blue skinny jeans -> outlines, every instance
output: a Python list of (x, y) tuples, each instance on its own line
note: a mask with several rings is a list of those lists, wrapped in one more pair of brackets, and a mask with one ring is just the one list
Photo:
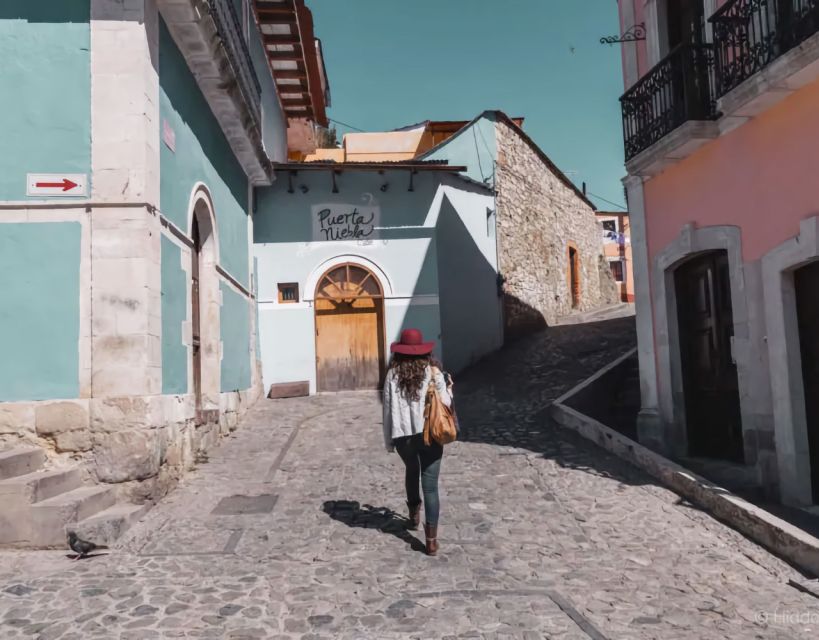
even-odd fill
[(426, 524), (437, 526), (439, 519), (440, 505), (438, 489), (438, 481), (443, 451), (443, 446), (433, 441), (430, 446), (426, 446), (423, 441), (423, 434), (418, 434), (411, 436), (394, 439), (393, 443), (406, 468), (405, 479), (407, 502), (410, 507), (415, 507), (421, 503), (421, 497), (419, 489), (419, 481), (423, 492)]

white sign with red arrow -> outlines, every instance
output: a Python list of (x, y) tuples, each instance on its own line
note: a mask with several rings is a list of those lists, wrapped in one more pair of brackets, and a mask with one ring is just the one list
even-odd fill
[(87, 174), (27, 174), (27, 193), (28, 197), (45, 196), (53, 197), (60, 196), (82, 197), (87, 196)]

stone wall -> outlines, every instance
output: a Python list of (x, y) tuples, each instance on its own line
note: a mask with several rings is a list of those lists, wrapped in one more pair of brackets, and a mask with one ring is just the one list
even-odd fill
[[(502, 120), (496, 123), (498, 151), (496, 174), (497, 204), (497, 227), (501, 275), (504, 280), (506, 335), (513, 337), (553, 324), (557, 318), (572, 312), (592, 310), (618, 301), (616, 284), (603, 257), (602, 228), (596, 219), (593, 209), (559, 177), (523, 133)], [(575, 247), (579, 256), (580, 303), (573, 309), (569, 275), (569, 246)]]

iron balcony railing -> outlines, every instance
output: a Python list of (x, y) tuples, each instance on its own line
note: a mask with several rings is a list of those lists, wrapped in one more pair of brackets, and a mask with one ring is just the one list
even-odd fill
[(210, 0), (210, 11), (216, 25), (218, 34), (221, 39), (241, 93), (256, 124), (260, 124), (261, 110), (261, 85), (254, 69), (250, 53), (243, 32), (242, 22), (236, 10), (233, 0)]
[(631, 159), (663, 138), (679, 126), (690, 120), (712, 120), (716, 118), (714, 91), (714, 50), (711, 44), (682, 44), (674, 49), (621, 97), (626, 160)]
[(717, 72), (717, 97), (721, 97), (764, 68), (777, 58), (819, 31), (819, 0), (730, 0), (709, 19), (713, 25)]

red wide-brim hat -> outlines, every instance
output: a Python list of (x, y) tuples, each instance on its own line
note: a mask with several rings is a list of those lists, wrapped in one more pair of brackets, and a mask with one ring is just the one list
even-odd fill
[(414, 355), (418, 356), (431, 354), (435, 346), (435, 342), (425, 342), (422, 332), (416, 329), (407, 329), (402, 332), (400, 341), (392, 343), (390, 350), (391, 352), (406, 355)]

